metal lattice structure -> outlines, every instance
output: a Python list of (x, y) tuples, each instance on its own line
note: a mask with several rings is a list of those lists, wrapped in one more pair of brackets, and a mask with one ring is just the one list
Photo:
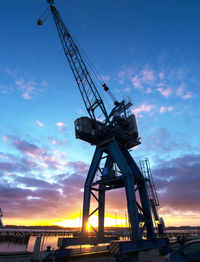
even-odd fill
[[(135, 162), (130, 153), (129, 149), (140, 144), (136, 121), (134, 114), (129, 115), (128, 110), (132, 104), (123, 101), (119, 103), (115, 101), (115, 106), (108, 115), (102, 99), (92, 79), (84, 61), (77, 47), (54, 5), (53, 1), (48, 1), (66, 57), (69, 63), (78, 86), (85, 105), (90, 117), (81, 117), (75, 121), (75, 125), (76, 137), (89, 143), (96, 146), (93, 158), (86, 179), (84, 189), (83, 211), (82, 232), (80, 239), (65, 239), (61, 246), (66, 246), (70, 243), (81, 243), (106, 242), (104, 231), (105, 199), (107, 191), (114, 190), (118, 188), (124, 188), (126, 194), (128, 214), (131, 227), (131, 250), (145, 249), (158, 246), (154, 229), (150, 205), (150, 191), (148, 191), (147, 180)], [(98, 211), (98, 228), (94, 230), (96, 234), (96, 240), (89, 238), (87, 230), (87, 225), (90, 217)], [(96, 114), (97, 109), (101, 111), (104, 117), (104, 121), (98, 121)], [(90, 210), (91, 197), (96, 200), (97, 206), (94, 210)], [(146, 230), (147, 242), (143, 240), (142, 235), (144, 230)], [(104, 90), (108, 91), (107, 85), (103, 84)], [(137, 200), (136, 193), (138, 193), (139, 201)], [(41, 20), (37, 24), (42, 25)], [(116, 173), (116, 166), (118, 171)]]
[(66, 57), (74, 75), (87, 110), (91, 118), (96, 120), (95, 109), (100, 109), (104, 117), (107, 119), (108, 117), (105, 106), (95, 85), (89, 73), (77, 47), (68, 30), (55, 7), (51, 3), (50, 7), (60, 38)]

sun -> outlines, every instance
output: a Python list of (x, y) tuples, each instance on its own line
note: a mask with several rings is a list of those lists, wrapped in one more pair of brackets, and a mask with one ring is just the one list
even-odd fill
[(86, 226), (88, 232), (89, 230), (90, 232), (91, 226), (91, 224), (88, 222)]

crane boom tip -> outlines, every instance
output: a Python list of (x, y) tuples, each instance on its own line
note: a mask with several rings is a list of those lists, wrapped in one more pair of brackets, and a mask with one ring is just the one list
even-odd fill
[(47, 0), (47, 3), (51, 5), (54, 4), (54, 0)]

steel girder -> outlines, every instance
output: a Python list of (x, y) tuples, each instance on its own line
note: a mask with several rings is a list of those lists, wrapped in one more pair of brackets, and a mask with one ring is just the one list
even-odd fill
[[(106, 190), (110, 190), (121, 187), (124, 187), (125, 189), (129, 219), (131, 226), (131, 239), (134, 241), (142, 241), (142, 233), (145, 227), (147, 234), (147, 239), (154, 239), (155, 235), (152, 218), (149, 200), (146, 186), (146, 182), (140, 170), (127, 149), (121, 148), (119, 146), (115, 140), (111, 140), (111, 141), (96, 148), (88, 174), (86, 180), (84, 190), (83, 212), (82, 231), (82, 235), (87, 235), (87, 224), (90, 216), (98, 210), (98, 230), (96, 231), (98, 238), (103, 238), (104, 234), (104, 225), (105, 203), (105, 194)], [(102, 171), (100, 164), (104, 152), (106, 155), (106, 160), (104, 164), (104, 169), (107, 168), (107, 169), (109, 179), (102, 176), (100, 180), (94, 181), (96, 174), (99, 169), (102, 174)], [(98, 206), (94, 211), (90, 213), (90, 207), (91, 195), (97, 200)], [(113, 173), (113, 164), (116, 164), (122, 175), (117, 177), (113, 175), (109, 176), (109, 174)], [(136, 190), (138, 190), (140, 201), (140, 203), (137, 202), (136, 195)], [(98, 198), (94, 192), (93, 191), (98, 191)], [(144, 227), (141, 229), (141, 221)], [(112, 186), (108, 187), (108, 182), (109, 180), (109, 185), (112, 184)], [(94, 187), (98, 185), (98, 188)]]

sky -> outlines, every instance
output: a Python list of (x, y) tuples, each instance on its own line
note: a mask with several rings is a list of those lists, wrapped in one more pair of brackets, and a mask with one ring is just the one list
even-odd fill
[[(130, 97), (133, 104), (132, 111), (136, 116), (141, 144), (130, 152), (137, 163), (148, 157), (160, 202), (159, 212), (167, 226), (200, 226), (200, 213), (199, 209), (200, 189), (200, 107), (199, 100), (200, 78), (200, 32), (200, 2), (196, 0), (170, 0), (166, 1), (152, 0), (83, 0), (66, 1), (55, 0), (55, 4), (63, 19), (119, 102), (125, 97)], [(0, 102), (1, 108), (0, 123), (0, 206), (4, 214), (3, 223), (9, 225), (47, 225), (80, 226), (84, 182), (95, 148), (80, 140), (75, 140), (74, 127), (74, 120), (87, 114), (77, 86), (66, 60), (52, 17), (48, 16), (43, 26), (39, 27), (36, 21), (47, 7), (46, 0), (1, 0), (0, 21), (1, 46), (0, 53)], [(105, 225), (124, 225), (127, 212), (124, 189), (107, 192)], [(110, 110), (112, 103), (105, 95), (107, 109)], [(98, 221), (94, 215), (93, 226)]]

